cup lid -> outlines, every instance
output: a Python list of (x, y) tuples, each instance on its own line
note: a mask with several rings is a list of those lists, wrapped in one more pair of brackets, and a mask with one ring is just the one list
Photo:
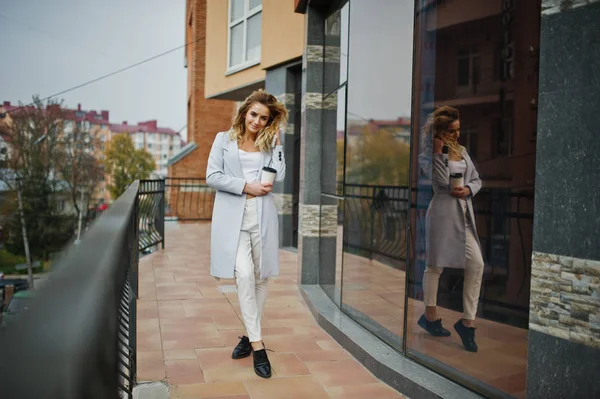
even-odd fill
[(265, 165), (262, 169), (263, 171), (267, 171), (273, 173), (277, 173), (277, 170), (273, 168), (266, 166)]

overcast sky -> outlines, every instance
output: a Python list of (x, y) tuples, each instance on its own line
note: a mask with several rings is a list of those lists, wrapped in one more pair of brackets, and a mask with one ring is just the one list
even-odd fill
[[(0, 54), (0, 101), (29, 102), (34, 93), (45, 97), (114, 71), (184, 44), (185, 38), (185, 0), (0, 0), (0, 35), (2, 48)], [(184, 66), (184, 51), (181, 49), (168, 55), (88, 86), (60, 96), (69, 107), (76, 107), (79, 102), (85, 110), (109, 110), (111, 122), (120, 123), (125, 120), (131, 123), (157, 118), (159, 126), (180, 130), (187, 122), (186, 97), (187, 72)]]
[(369, 119), (395, 119), (399, 117), (410, 117), (412, 76), (413, 28), (414, 0), (350, 0), (349, 64), (348, 85), (348, 119), (356, 119), (357, 115)]

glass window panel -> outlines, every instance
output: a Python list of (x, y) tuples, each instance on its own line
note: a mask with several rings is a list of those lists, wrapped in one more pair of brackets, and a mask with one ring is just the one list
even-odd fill
[(251, 10), (261, 5), (262, 5), (262, 0), (250, 0), (249, 2), (249, 6), (250, 10)]
[(328, 194), (343, 195), (344, 168), (345, 160), (345, 137), (346, 115), (346, 96), (347, 88), (344, 86), (337, 91), (324, 98), (324, 103), (334, 105), (323, 110), (323, 157), (322, 178), (323, 192)]
[(245, 0), (230, 0), (231, 13), (230, 16), (230, 22), (236, 21), (244, 16), (244, 4)]
[(319, 284), (333, 302), (334, 301), (339, 307), (341, 303), (341, 293), (342, 267), (344, 256), (344, 223), (345, 211), (343, 198), (326, 194), (322, 194), (320, 208), (320, 243), (319, 258), (321, 267), (319, 269)]
[(348, 41), (349, 11), (350, 5), (348, 3), (341, 9), (336, 11), (327, 18), (325, 22), (324, 71), (324, 92), (329, 93), (336, 89), (342, 84), (347, 81), (348, 75)]
[(349, 35), (348, 89), (346, 129), (345, 181), (344, 190), (345, 212), (344, 220), (345, 246), (342, 278), (342, 310), (399, 351), (403, 348), (403, 335), (407, 247), (407, 233), (409, 209), (408, 184), (409, 180), (413, 36), (413, 2), (399, 2), (395, 0), (379, 0), (375, 8), (371, 0), (350, 0)]
[(248, 29), (247, 34), (247, 46), (246, 61), (255, 61), (260, 60), (261, 52), (261, 41), (262, 19), (262, 13), (258, 13), (247, 20), (247, 25)]
[[(537, 94), (537, 58), (527, 49), (539, 47), (539, 1), (490, 3), (474, 9), (470, 0), (455, 0), (450, 8), (434, 3), (417, 11), (415, 34), (415, 62), (412, 142), (413, 150), (411, 185), (413, 191), (410, 220), (411, 233), (410, 259), (405, 339), (408, 354), (438, 372), (486, 396), (500, 396), (497, 389), (514, 398), (524, 396), (526, 373), (527, 332), (533, 222), (533, 198), (535, 174), (535, 141), (531, 139), (536, 130), (537, 110), (527, 105)], [(435, 108), (446, 105), (456, 108), (460, 115), (460, 144), (465, 147), (482, 181), (482, 188), (470, 200), (468, 209), (474, 211), (465, 218), (451, 199), (449, 207), (441, 204), (449, 197), (442, 186), (433, 187), (431, 182), (440, 181), (433, 170), (433, 128), (430, 117)], [(469, 279), (467, 274), (477, 262), (454, 262), (446, 255), (454, 249), (459, 254), (466, 252), (465, 245), (455, 239), (457, 232), (441, 233), (455, 209), (463, 230), (457, 236), (471, 234), (480, 242), (472, 247), (482, 255), (481, 278)], [(461, 360), (466, 353), (452, 325), (464, 318), (476, 318), (479, 352), (470, 356), (468, 364)], [(444, 327), (453, 333), (451, 339), (431, 336), (418, 322), (425, 312), (427, 302), (429, 318), (442, 318)], [(476, 300), (463, 302), (463, 294), (475, 289)], [(484, 344), (491, 340), (497, 343), (491, 352)], [(351, 59), (349, 87), (353, 89), (353, 72)]]
[(230, 67), (238, 65), (244, 62), (243, 55), (243, 37), (244, 33), (243, 31), (244, 27), (244, 23), (241, 23), (230, 29)]

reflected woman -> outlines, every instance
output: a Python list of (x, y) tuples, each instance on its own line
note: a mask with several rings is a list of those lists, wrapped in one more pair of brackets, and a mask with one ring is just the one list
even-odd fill
[(464, 269), (463, 306), (463, 318), (455, 323), (454, 328), (459, 335), (466, 350), (472, 352), (477, 352), (477, 345), (475, 341), (475, 322), (484, 266), (480, 243), (477, 234), (471, 198), (481, 189), (482, 182), (474, 165), (465, 148), (458, 144), (460, 133), (459, 111), (449, 106), (443, 106), (436, 109), (429, 119), (423, 134), (432, 135), (432, 184), (434, 194), (427, 211), (427, 262), (423, 280), (425, 312), (418, 321), (419, 325), (433, 336), (446, 337), (452, 334), (444, 328), (438, 315), (436, 303), (440, 276), (445, 267)]

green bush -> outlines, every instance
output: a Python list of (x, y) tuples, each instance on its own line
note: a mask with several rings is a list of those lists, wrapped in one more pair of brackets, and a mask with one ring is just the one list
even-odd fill
[(18, 272), (14, 269), (16, 265), (26, 263), (25, 257), (20, 255), (16, 255), (10, 252), (5, 248), (0, 248), (0, 270), (5, 274), (28, 274), (26, 269)]

